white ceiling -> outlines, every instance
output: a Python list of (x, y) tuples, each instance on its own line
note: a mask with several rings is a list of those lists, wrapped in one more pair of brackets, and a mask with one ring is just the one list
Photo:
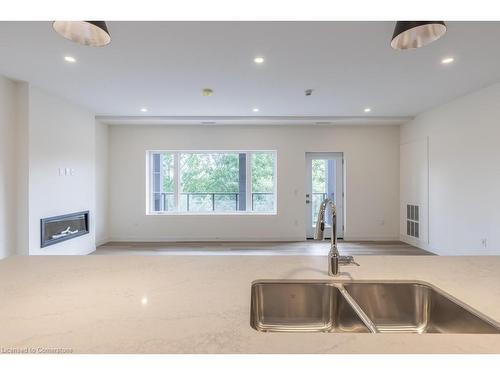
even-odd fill
[[(101, 48), (84, 47), (66, 40), (54, 32), (50, 22), (0, 22), (0, 74), (19, 80), (24, 80), (87, 107), (99, 115), (120, 116), (141, 116), (140, 107), (147, 107), (149, 116), (195, 116), (200, 117), (255, 116), (251, 109), (258, 106), (262, 117), (283, 116), (356, 117), (365, 116), (364, 107), (372, 107), (372, 117), (399, 116), (412, 116), (447, 101), (500, 80), (500, 22), (449, 22), (447, 32), (443, 38), (423, 48), (409, 51), (395, 51), (389, 45), (395, 22), (108, 22), (112, 40), (109, 46)], [(455, 62), (444, 67), (439, 61), (446, 56), (454, 56)], [(205, 87), (215, 90), (213, 97), (203, 97), (200, 90)], [(259, 66), (252, 61), (255, 56), (263, 56), (266, 62)], [(71, 64), (63, 61), (65, 55), (74, 56), (78, 62)], [(314, 88), (313, 96), (305, 97), (304, 89)]]

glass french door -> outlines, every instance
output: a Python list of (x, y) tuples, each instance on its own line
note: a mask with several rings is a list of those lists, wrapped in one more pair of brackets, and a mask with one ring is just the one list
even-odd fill
[[(337, 238), (343, 238), (344, 222), (343, 165), (343, 153), (306, 153), (306, 194), (305, 198), (306, 208), (306, 238), (313, 238), (314, 234), (317, 216), (322, 201), (327, 198), (332, 199), (337, 208)], [(331, 216), (329, 208), (327, 208), (325, 238), (330, 238), (331, 230)]]

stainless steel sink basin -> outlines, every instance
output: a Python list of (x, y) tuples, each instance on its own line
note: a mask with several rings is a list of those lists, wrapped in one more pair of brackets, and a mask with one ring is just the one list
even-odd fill
[(379, 332), (426, 333), (500, 333), (500, 329), (492, 322), (461, 302), (430, 285), (420, 282), (354, 282), (344, 284), (345, 288), (374, 324)]
[(370, 332), (337, 287), (329, 282), (309, 282), (275, 281), (266, 282), (257, 282), (252, 285), (251, 308), (251, 326), (258, 331), (273, 332)]
[(253, 282), (251, 293), (251, 326), (258, 331), (269, 332), (294, 332), (411, 333), (479, 333), (496, 334), (500, 333), (500, 325), (431, 285), (423, 282), (407, 281), (338, 281), (264, 280)]

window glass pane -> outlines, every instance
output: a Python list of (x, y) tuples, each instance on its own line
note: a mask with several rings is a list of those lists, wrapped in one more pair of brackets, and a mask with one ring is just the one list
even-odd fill
[(182, 194), (181, 192), (179, 199), (180, 199), (179, 204), (179, 211), (183, 212), (188, 211), (187, 208), (187, 202), (188, 198), (187, 194)]
[(161, 194), (159, 193), (153, 193), (153, 210), (156, 211), (161, 211)]
[[(327, 187), (327, 160), (321, 159), (312, 159), (312, 197), (311, 201), (312, 205), (312, 222), (315, 223), (317, 219), (319, 208), (324, 199), (328, 196)], [(328, 213), (325, 215), (326, 225), (330, 224), (331, 219)]]
[(160, 192), (161, 186), (161, 175), (158, 173), (153, 173), (153, 191), (156, 192)]
[(157, 212), (170, 211), (175, 211), (174, 180), (174, 163), (173, 154), (169, 153), (152, 153), (152, 186), (153, 200), (152, 209)]
[(175, 211), (175, 197), (174, 193), (162, 193), (163, 203), (164, 211)]
[(174, 157), (172, 153), (163, 153), (162, 156), (162, 168), (163, 182), (162, 191), (172, 193), (174, 192)]
[(312, 193), (326, 193), (326, 178), (327, 160), (315, 159), (312, 162)]
[(180, 153), (180, 178), (181, 200), (180, 209), (184, 211), (204, 212), (209, 211), (234, 211), (237, 209), (236, 205), (237, 195), (239, 195), (239, 153)]
[(251, 159), (252, 177), (252, 203), (251, 207), (253, 211), (267, 212), (271, 212), (275, 211), (275, 194), (274, 190), (275, 178), (274, 174), (275, 168), (275, 154), (267, 152), (254, 152)]
[(203, 193), (183, 193), (186, 197), (186, 211), (200, 212), (207, 211), (213, 211), (212, 202), (212, 195)]
[[(187, 152), (180, 151), (176, 152), (151, 152), (150, 178), (151, 194), (151, 211), (156, 212), (165, 212), (178, 210), (182, 212), (222, 212), (249, 211), (274, 212), (276, 207), (275, 186), (275, 152)], [(247, 164), (251, 164), (252, 172), (252, 194), (247, 196)], [(179, 188), (175, 187), (179, 180)], [(178, 205), (175, 199), (179, 199)]]
[(171, 153), (162, 153), (162, 189), (163, 207), (162, 205), (164, 211), (175, 211), (176, 207), (175, 206), (174, 181), (174, 155)]
[[(220, 193), (222, 194), (215, 195), (215, 211), (237, 211), (239, 206), (238, 194), (229, 193), (225, 194)], [(243, 199), (245, 198), (244, 196)]]
[(153, 173), (160, 173), (160, 169), (161, 161), (160, 163), (161, 158), (161, 154), (153, 154), (152, 159), (153, 157)]
[(162, 155), (160, 154), (153, 154), (152, 157), (152, 177), (153, 179), (152, 184), (152, 188), (154, 193), (159, 193), (161, 192), (160, 188), (161, 184), (161, 167), (160, 169), (161, 163), (161, 159)]

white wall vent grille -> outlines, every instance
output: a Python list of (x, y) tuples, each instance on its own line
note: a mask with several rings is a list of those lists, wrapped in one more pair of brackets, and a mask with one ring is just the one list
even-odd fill
[(419, 238), (419, 206), (415, 205), (407, 204), (407, 218), (406, 222), (407, 226), (407, 230), (406, 234), (409, 236), (416, 238)]

